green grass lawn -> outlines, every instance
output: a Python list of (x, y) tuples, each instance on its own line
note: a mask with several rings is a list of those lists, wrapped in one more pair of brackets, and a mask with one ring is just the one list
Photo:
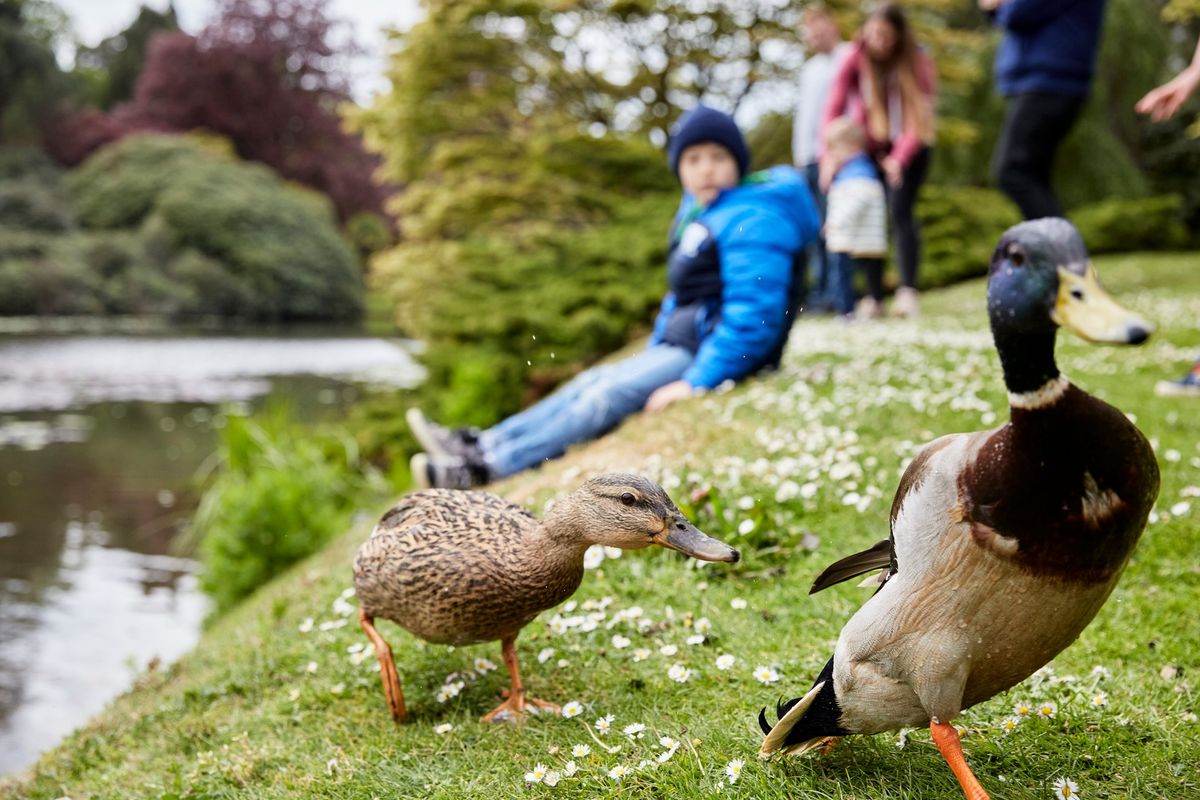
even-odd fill
[[(923, 320), (854, 326), (801, 320), (782, 370), (726, 393), (713, 393), (627, 425), (542, 471), (503, 483), (499, 490), (540, 512), (546, 500), (600, 471), (639, 471), (660, 480), (700, 527), (743, 549), (741, 564), (702, 566), (664, 550), (622, 555), (590, 570), (572, 604), (543, 614), (517, 642), (530, 693), (584, 708), (576, 718), (533, 718), (522, 727), (479, 725), (507, 682), (495, 645), (455, 649), (423, 644), (387, 621), (379, 626), (395, 650), (410, 713), (408, 725), (390, 723), (372, 654), (346, 598), (352, 555), (383, 508), (321, 553), (260, 592), (210, 630), (195, 652), (167, 670), (142, 675), (137, 687), (40, 761), (24, 781), (0, 790), (0, 795), (37, 798), (146, 797), (523, 798), (527, 797), (960, 798), (961, 791), (924, 731), (847, 739), (829, 755), (760, 763), (757, 709), (808, 690), (844, 623), (870, 593), (848, 583), (811, 598), (807, 586), (826, 563), (885, 537), (891, 497), (903, 466), (923, 443), (943, 433), (981, 429), (1006, 419), (1005, 394), (985, 324), (983, 283), (975, 282), (926, 296)], [(1155, 398), (1154, 382), (1183, 374), (1200, 348), (1200, 255), (1106, 257), (1097, 263), (1102, 279), (1120, 301), (1158, 321), (1161, 332), (1142, 348), (1097, 348), (1060, 335), (1059, 364), (1068, 377), (1132, 415), (1157, 448), (1164, 478), (1156, 512), (1122, 580), (1094, 623), (1041, 676), (961, 715), (967, 758), (993, 798), (1051, 798), (1055, 779), (1070, 778), (1083, 798), (1200, 798), (1200, 733), (1195, 678), (1200, 672), (1200, 400)], [(1026, 717), (1009, 733), (1002, 727), (1017, 703), (1054, 704), (1053, 717)], [(539, 763), (562, 777), (554, 787), (525, 780)], [(438, 702), (442, 685), (462, 681), (457, 695)], [(725, 772), (733, 760), (745, 761), (736, 783)], [(595, 721), (610, 714), (611, 730), (601, 736)], [(622, 732), (634, 723), (646, 726), (640, 736)], [(608, 773), (620, 765), (630, 772), (618, 780)]]

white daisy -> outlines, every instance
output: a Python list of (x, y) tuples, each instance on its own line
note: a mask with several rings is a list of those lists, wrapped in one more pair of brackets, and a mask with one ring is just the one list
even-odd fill
[(611, 724), (615, 718), (611, 714), (597, 719), (594, 725), (595, 729), (602, 735), (607, 734), (611, 728)]
[(730, 600), (730, 605), (732, 609), (739, 610), (747, 608), (747, 602), (744, 598), (736, 597)]
[(561, 713), (564, 718), (571, 718), (577, 716), (583, 712), (583, 706), (579, 701), (573, 700), (566, 703), (561, 709)]
[(552, 787), (556, 786), (559, 782), (561, 778), (560, 772), (554, 771), (549, 771), (546, 775), (543, 781), (544, 785)]
[(1074, 781), (1066, 778), (1058, 778), (1054, 784), (1054, 790), (1055, 796), (1064, 800), (1068, 800), (1079, 797), (1078, 786)]
[(738, 533), (743, 536), (747, 535), (753, 531), (756, 525), (755, 519), (745, 519), (738, 525)]
[(617, 649), (622, 649), (627, 647), (631, 644), (631, 640), (624, 636), (618, 634), (613, 636), (611, 642), (613, 647)]
[(704, 634), (710, 631), (712, 627), (711, 621), (706, 617), (701, 617), (694, 622), (694, 630), (698, 633)]
[(663, 748), (670, 749), (675, 748), (679, 746), (679, 742), (671, 737), (669, 736), (664, 736), (660, 738), (659, 743)]
[(577, 744), (572, 747), (571, 755), (576, 758), (581, 758), (585, 757), (591, 753), (590, 746), (586, 744)]
[(676, 655), (678, 649), (676, 645), (669, 644), (667, 645), (663, 645), (659, 650), (660, 654), (670, 657)]
[(770, 667), (760, 665), (754, 669), (753, 676), (762, 683), (773, 683), (779, 680), (780, 676), (776, 670)]
[(543, 648), (537, 656), (538, 663), (544, 663), (550, 659), (555, 654), (555, 650), (552, 648)]
[(742, 772), (744, 765), (744, 761), (740, 759), (736, 759), (729, 762), (725, 768), (725, 773), (728, 777), (729, 784), (736, 783)]
[(729, 670), (734, 664), (736, 660), (734, 656), (729, 654), (721, 654), (716, 660), (716, 665), (717, 669), (722, 671)]
[(309, 673), (316, 673), (318, 669), (318, 665), (316, 661), (311, 661), (306, 664), (305, 671)]
[(632, 656), (632, 661), (639, 662), (646, 660), (651, 654), (650, 650), (643, 648), (634, 649)]
[(1025, 701), (1019, 701), (1014, 704), (1013, 709), (1015, 715), (1019, 717), (1029, 717), (1033, 712), (1033, 706), (1029, 703)]
[(643, 723), (632, 723), (623, 729), (624, 733), (631, 738), (643, 738), (646, 727)]
[(298, 627), (299, 632), (304, 633), (310, 632), (314, 626), (314, 620), (311, 616), (304, 619)]
[(1013, 715), (1005, 718), (1000, 724), (1002, 731), (1006, 735), (1014, 731), (1017, 726), (1022, 722), (1023, 718), (1022, 716)]
[(1112, 674), (1109, 669), (1101, 665), (1095, 665), (1091, 671), (1091, 675), (1100, 680), (1106, 680), (1110, 678)]
[(1091, 699), (1091, 705), (1097, 707), (1103, 707), (1108, 705), (1108, 695), (1104, 692), (1097, 692)]
[(479, 657), (475, 659), (474, 664), (476, 671), (483, 673), (494, 670), (497, 668), (495, 664), (486, 658)]
[(445, 734), (449, 732), (453, 729), (453, 725), (450, 723), (444, 723), (437, 725), (434, 729), (435, 734)]
[(629, 774), (630, 768), (624, 765), (617, 765), (608, 771), (608, 776), (615, 781), (619, 781)]
[(687, 682), (692, 675), (692, 671), (681, 664), (673, 664), (668, 671), (668, 677), (674, 681), (682, 683)]
[(537, 764), (532, 771), (525, 774), (525, 781), (528, 783), (541, 783), (547, 774), (547, 767), (543, 764)]
[(573, 760), (567, 762), (564, 766), (562, 771), (564, 776), (569, 777), (573, 776), (577, 772), (578, 768), (575, 762)]
[(703, 634), (694, 634), (687, 637), (685, 641), (688, 646), (693, 646), (702, 644), (706, 638)]
[(1046, 701), (1039, 704), (1037, 708), (1037, 716), (1045, 718), (1053, 718), (1057, 711), (1057, 704), (1051, 701)]

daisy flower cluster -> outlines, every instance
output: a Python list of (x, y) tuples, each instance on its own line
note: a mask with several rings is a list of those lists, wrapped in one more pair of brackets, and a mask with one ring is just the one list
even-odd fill
[[(581, 720), (583, 729), (593, 742), (578, 742), (567, 747), (553, 746), (549, 751), (552, 756), (562, 760), (561, 764), (536, 763), (524, 773), (524, 783), (554, 788), (564, 781), (582, 782), (592, 789), (603, 791), (643, 774), (659, 769), (673, 760), (685, 745), (700, 764), (702, 740), (661, 733), (644, 722), (636, 721), (623, 724), (612, 714), (603, 714), (589, 720)], [(741, 758), (711, 769), (721, 775), (720, 782), (736, 784), (746, 764)], [(566, 706), (582, 709), (584, 704), (571, 700)]]

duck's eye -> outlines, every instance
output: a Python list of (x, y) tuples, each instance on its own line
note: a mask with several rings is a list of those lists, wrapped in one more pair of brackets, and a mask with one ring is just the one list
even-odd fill
[(631, 506), (635, 504), (636, 498), (634, 494), (626, 492), (621, 495), (621, 502), (627, 506)]
[(1019, 246), (1014, 244), (1010, 247), (1007, 255), (1009, 262), (1015, 266), (1022, 266), (1025, 262), (1025, 255)]
[(1070, 294), (1072, 298), (1082, 301), (1084, 298), (1084, 292), (1077, 288), (1071, 290)]

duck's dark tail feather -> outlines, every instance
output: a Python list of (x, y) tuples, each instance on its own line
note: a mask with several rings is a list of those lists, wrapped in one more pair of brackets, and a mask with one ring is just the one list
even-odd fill
[(834, 690), (832, 670), (833, 660), (829, 660), (812, 689), (803, 697), (777, 703), (776, 710), (778, 722), (772, 725), (767, 721), (766, 708), (760, 710), (758, 720), (765, 737), (759, 753), (760, 757), (766, 758), (776, 753), (799, 754), (807, 751), (819, 745), (831, 736), (843, 736), (850, 733), (839, 724), (840, 710)]
[(808, 593), (813, 594), (836, 584), (875, 570), (891, 568), (894, 562), (893, 547), (890, 538), (877, 543), (869, 549), (843, 558), (826, 568), (818, 577)]

